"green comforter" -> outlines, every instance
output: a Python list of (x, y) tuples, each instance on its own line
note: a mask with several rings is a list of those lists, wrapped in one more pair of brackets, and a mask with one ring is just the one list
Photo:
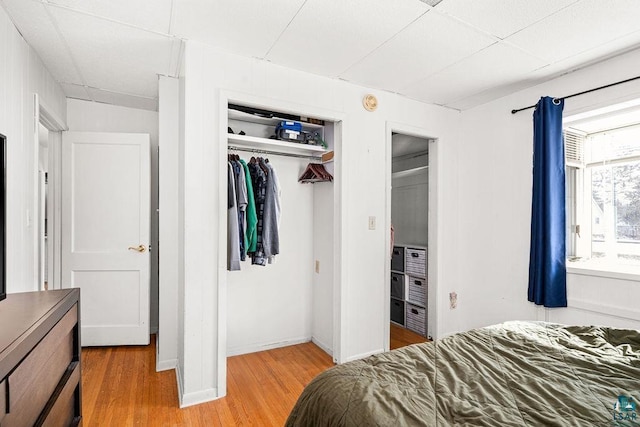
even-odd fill
[(543, 323), (509, 322), (503, 324), (460, 333), (435, 342), (415, 345), (337, 366), (319, 375), (306, 387), (287, 420), (287, 426), (448, 426), (453, 425), (486, 426), (597, 426), (640, 425), (640, 331), (597, 327), (566, 326)]

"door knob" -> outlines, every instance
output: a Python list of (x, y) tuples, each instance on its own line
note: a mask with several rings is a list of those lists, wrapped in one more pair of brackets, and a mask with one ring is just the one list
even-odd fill
[(146, 247), (144, 245), (140, 244), (139, 246), (135, 247), (129, 247), (128, 250), (134, 250), (141, 253), (146, 251)]

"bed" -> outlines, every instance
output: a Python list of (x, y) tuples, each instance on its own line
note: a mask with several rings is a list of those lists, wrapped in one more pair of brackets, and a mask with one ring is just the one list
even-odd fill
[(569, 326), (537, 322), (508, 322), (450, 336), (434, 343), (419, 344), (336, 366), (317, 376), (303, 391), (287, 420), (286, 426), (441, 426), (458, 425), (481, 426), (597, 426), (640, 425), (640, 331), (587, 326)]

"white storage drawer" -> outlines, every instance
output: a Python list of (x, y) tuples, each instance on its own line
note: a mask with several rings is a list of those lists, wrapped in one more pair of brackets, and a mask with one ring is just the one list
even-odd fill
[(426, 249), (406, 248), (405, 253), (405, 269), (406, 273), (410, 275), (422, 277), (426, 277), (426, 263), (427, 265)]
[(409, 276), (408, 279), (409, 286), (408, 287), (408, 296), (407, 300), (413, 303), (417, 304), (421, 306), (426, 307), (427, 303), (427, 284), (426, 279), (418, 277)]
[(406, 327), (411, 330), (421, 335), (426, 337), (426, 309), (422, 307), (415, 305), (407, 303), (406, 306)]

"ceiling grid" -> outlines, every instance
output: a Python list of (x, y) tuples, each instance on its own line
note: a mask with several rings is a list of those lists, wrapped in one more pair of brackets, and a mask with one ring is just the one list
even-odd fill
[[(69, 97), (150, 109), (157, 109), (157, 75), (178, 76), (185, 40), (196, 40), (226, 52), (266, 60), (279, 65), (402, 95), (419, 101), (464, 110), (602, 60), (640, 47), (640, 31), (635, 18), (640, 15), (640, 3), (636, 0), (537, 0), (365, 0), (219, 0), (215, 2), (197, 0), (0, 0), (2, 5), (24, 38), (34, 49)], [(302, 60), (290, 52), (302, 52), (313, 60)]]

